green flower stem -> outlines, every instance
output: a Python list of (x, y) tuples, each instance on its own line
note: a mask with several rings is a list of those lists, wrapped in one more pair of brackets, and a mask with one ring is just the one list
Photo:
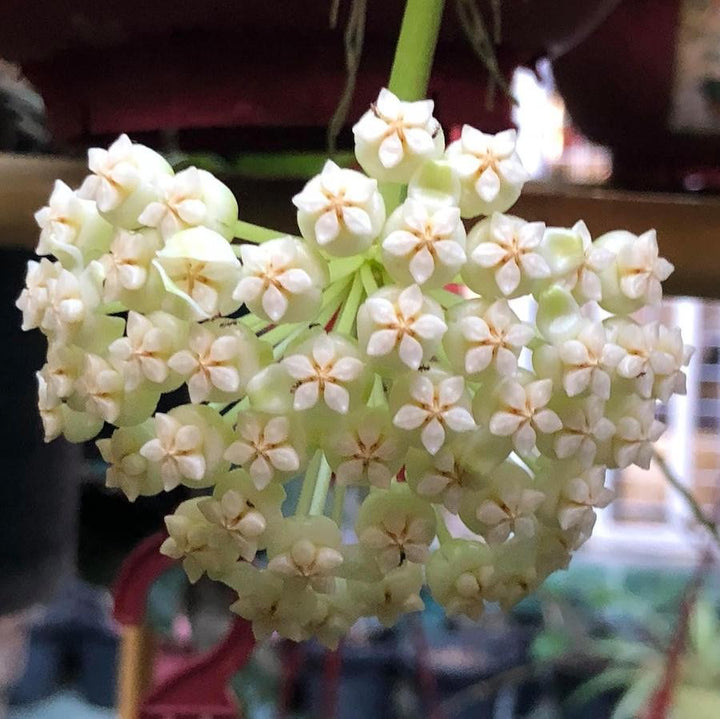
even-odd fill
[(322, 515), (324, 512), (326, 501), (329, 490), (332, 473), (330, 466), (325, 457), (324, 453), (321, 453), (321, 458), (313, 493), (309, 513), (312, 516)]
[(339, 280), (347, 278), (355, 273), (365, 260), (362, 256), (355, 255), (355, 256), (344, 258), (338, 258), (332, 259), (329, 263), (329, 272), (331, 280), (334, 283)]
[(346, 489), (346, 486), (338, 486), (336, 483), (333, 493), (333, 499), (332, 518), (339, 527), (341, 524), (343, 513)]
[(376, 374), (371, 394), (368, 400), (368, 407), (383, 407), (386, 403), (386, 398), (382, 378), (379, 374)]
[(260, 243), (286, 235), (287, 233), (242, 221), (237, 221), (234, 230), (234, 236), (247, 242), (256, 243)]
[[(333, 308), (333, 313), (337, 309), (339, 302), (347, 296), (353, 280), (353, 275), (350, 274), (334, 282), (324, 291), (321, 307), (321, 311), (331, 307)], [(320, 323), (317, 317), (313, 322)]]
[(657, 463), (669, 483), (675, 490), (679, 492), (688, 505), (697, 522), (707, 530), (717, 545), (720, 546), (720, 534), (717, 524), (703, 512), (701, 507), (695, 498), (674, 472), (663, 457), (654, 449), (653, 456), (653, 461)]
[(244, 325), (254, 332), (259, 332), (271, 326), (271, 323), (251, 313), (238, 317), (236, 321)]
[(441, 288), (428, 291), (429, 296), (440, 304), (444, 309), (448, 309), (465, 301), (465, 299), (459, 294)]
[(281, 324), (274, 327), (266, 332), (262, 335), (262, 339), (273, 345), (283, 340), (288, 336), (297, 330), (298, 327), (307, 327), (307, 323), (289, 323), (287, 324)]
[(404, 101), (414, 101), (423, 99), (426, 95), (445, 0), (407, 0), (405, 11), (396, 48), (388, 89)]
[(239, 401), (227, 412), (223, 415), (223, 419), (227, 424), (233, 425), (239, 413), (248, 409), (250, 404), (249, 399), (246, 395)]
[(441, 509), (437, 506), (434, 506), (437, 521), (436, 524), (436, 529), (438, 541), (441, 545), (453, 539), (453, 538), (448, 529)]
[(366, 295), (370, 296), (371, 295), (378, 291), (379, 288), (371, 267), (370, 263), (366, 262), (360, 267), (360, 275), (365, 291)]
[(308, 330), (308, 325), (301, 325), (294, 330), (274, 347), (273, 354), (274, 359), (279, 359), (284, 353), (288, 346), (304, 333)]
[(337, 322), (334, 329), (339, 333), (349, 335), (351, 334), (357, 315), (358, 310), (364, 298), (364, 289), (360, 272), (356, 272), (350, 292), (344, 304)]
[(406, 196), (406, 186), (401, 184), (382, 182), (384, 183), (379, 183), (379, 189), (384, 201), (386, 211), (388, 216), (403, 202)]
[(317, 450), (313, 456), (306, 470), (295, 514), (298, 516), (308, 515), (310, 509), (313, 496), (318, 476), (318, 472), (323, 456), (322, 450)]
[[(416, 101), (426, 97), (429, 79), (444, 6), (444, 0), (407, 0), (388, 85), (388, 89), (404, 101)], [(406, 189), (404, 185), (383, 183), (380, 188), (388, 214), (402, 202)]]

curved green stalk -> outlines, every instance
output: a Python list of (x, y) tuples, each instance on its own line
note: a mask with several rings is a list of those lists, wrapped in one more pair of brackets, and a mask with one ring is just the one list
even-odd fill
[(295, 514), (298, 516), (308, 515), (310, 509), (315, 488), (318, 476), (318, 472), (323, 456), (322, 450), (317, 450), (313, 456), (306, 470)]
[[(416, 101), (426, 97), (432, 64), (444, 7), (444, 0), (407, 0), (388, 85), (388, 89), (404, 101)], [(388, 214), (398, 206), (404, 198), (406, 186), (383, 182), (380, 188)]]
[(444, 0), (407, 0), (405, 11), (397, 44), (389, 82), (388, 89), (404, 101), (414, 101), (422, 99), (426, 96), (431, 69), (444, 6)]
[(247, 242), (256, 243), (261, 243), (273, 239), (281, 237), (287, 234), (280, 231), (246, 222), (238, 220), (235, 225), (234, 232), (234, 236)]
[(358, 310), (363, 300), (364, 294), (364, 290), (360, 272), (357, 272), (354, 277), (352, 286), (349, 294), (343, 306), (334, 330), (341, 334), (350, 335), (356, 319)]
[(311, 516), (323, 515), (332, 475), (332, 471), (323, 452), (321, 457), (309, 512)]
[(438, 506), (434, 506), (436, 517), (436, 531), (438, 540), (441, 545), (453, 539), (451, 534), (447, 527), (442, 511)]

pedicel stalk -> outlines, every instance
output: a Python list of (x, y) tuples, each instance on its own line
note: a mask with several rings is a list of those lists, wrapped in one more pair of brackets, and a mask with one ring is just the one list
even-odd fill
[[(443, 4), (436, 0), (409, 0), (390, 84), (353, 128), (359, 172), (330, 162), (294, 197), (299, 237), (239, 221), (237, 204), (229, 189), (209, 173), (192, 167), (176, 174), (159, 154), (122, 136), (107, 149), (89, 151), (90, 175), (76, 191), (58, 181), (47, 206), (38, 212), (40, 261), (29, 262), (26, 287), (18, 300), (25, 330), (39, 328), (48, 339), (47, 362), (38, 373), (39, 405), (47, 442), (61, 435), (74, 442), (88, 441), (109, 424), (113, 434), (96, 442), (108, 464), (107, 483), (133, 499), (183, 485), (206, 493), (183, 503), (168, 518), (164, 553), (181, 560), (192, 582), (205, 574), (238, 592), (231, 609), (251, 621), (259, 639), (274, 632), (298, 642), (313, 636), (333, 647), (360, 616), (373, 616), (388, 625), (424, 606), (419, 594), (425, 583), (448, 613), (478, 618), (489, 601), (509, 607), (566, 564), (592, 532), (597, 510), (612, 499), (604, 483), (606, 469), (648, 465), (663, 425), (655, 419), (656, 404), (683, 390), (689, 351), (676, 328), (639, 323), (632, 314), (661, 300), (661, 285), (673, 267), (659, 256), (655, 233), (612, 232), (594, 239), (582, 221), (570, 228), (549, 227), (508, 214), (527, 178), (515, 150), (515, 131), (489, 135), (465, 125), (458, 140), (447, 145), (430, 100), (423, 100)], [(353, 543), (344, 539), (346, 492), (362, 497)], [(509, 302), (527, 296), (536, 305), (535, 322), (521, 321)], [(161, 396), (185, 387), (187, 401), (163, 412), (155, 411)], [(286, 512), (284, 483), (302, 477), (298, 506)], [(445, 287), (465, 284), (476, 296), (467, 300)], [(531, 370), (517, 362), (523, 348), (531, 351)], [(468, 530), (454, 537), (460, 520)]]

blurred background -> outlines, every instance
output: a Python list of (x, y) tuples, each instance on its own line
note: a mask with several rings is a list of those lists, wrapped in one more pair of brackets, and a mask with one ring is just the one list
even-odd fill
[[(611, 479), (618, 499), (600, 514), (594, 534), (569, 567), (507, 615), (490, 610), (479, 624), (447, 620), (430, 599), (425, 613), (388, 631), (369, 621), (358, 625), (337, 655), (310, 644), (298, 647), (272, 642), (257, 650), (231, 683), (246, 717), (402, 717), (523, 719), (643, 717), (655, 689), (667, 687), (673, 718), (720, 718), (720, 638), (717, 528), (720, 506), (720, 251), (714, 248), (720, 236), (720, 2), (716, 0), (448, 0), (429, 89), (439, 119), (451, 136), (466, 122), (491, 133), (516, 125), (521, 156), (533, 179), (512, 213), (566, 227), (584, 218), (593, 236), (621, 227), (638, 233), (655, 226), (663, 254), (675, 265), (659, 315), (697, 349), (688, 370), (688, 392), (660, 410), (668, 429), (659, 446), (674, 476), (674, 488), (660, 467), (619, 471)], [(44, 204), (57, 176), (75, 188), (84, 176), (86, 148), (106, 145), (122, 131), (166, 154), (176, 168), (195, 164), (217, 173), (237, 194), (242, 219), (293, 232), (294, 214), (290, 199), (321, 166), (330, 145), (339, 163), (352, 163), (350, 127), (387, 79), (404, 3), (390, 0), (207, 0), (203, 3), (125, 0), (5, 0), (0, 7), (0, 212), (2, 377), (2, 480), (0, 484), (0, 714), (15, 719), (114, 717), (120, 632), (112, 617), (110, 589), (123, 559), (140, 540), (162, 528), (162, 519), (184, 496), (178, 492), (133, 502), (104, 486), (104, 466), (93, 446), (44, 445), (39, 434), (34, 375), (45, 351), (39, 333), (20, 333), (20, 313), (13, 307), (39, 234), (31, 215)], [(152, 584), (146, 605), (155, 640), (155, 681), (221, 641), (230, 623), (224, 591), (201, 582), (191, 589), (175, 567)]]

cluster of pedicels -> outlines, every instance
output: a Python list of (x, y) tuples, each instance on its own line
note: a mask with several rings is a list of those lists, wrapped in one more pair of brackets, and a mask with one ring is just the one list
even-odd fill
[[(611, 232), (593, 240), (584, 222), (562, 229), (507, 214), (527, 178), (515, 151), (515, 131), (487, 135), (467, 125), (447, 147), (431, 101), (403, 102), (386, 89), (354, 128), (356, 159), (366, 174), (328, 162), (293, 200), (301, 237), (285, 236), (239, 222), (237, 203), (228, 188), (206, 171), (190, 167), (176, 174), (160, 155), (123, 135), (107, 149), (89, 150), (90, 174), (77, 191), (57, 181), (47, 206), (38, 212), (40, 261), (29, 263), (26, 286), (18, 301), (25, 329), (39, 328), (48, 339), (47, 362), (38, 373), (39, 405), (47, 442), (60, 435), (76, 443), (96, 436), (106, 423), (117, 428), (97, 445), (108, 464), (107, 483), (133, 499), (183, 485), (200, 491), (168, 517), (164, 553), (181, 560), (192, 582), (205, 573), (238, 591), (232, 610), (251, 621), (258, 638), (276, 632), (295, 641), (313, 637), (333, 647), (360, 616), (374, 616), (388, 626), (405, 613), (421, 610), (423, 584), (448, 613), (478, 618), (489, 601), (509, 607), (559, 568), (592, 533), (596, 510), (612, 498), (603, 481), (608, 468), (647, 467), (663, 425), (655, 419), (656, 404), (685, 389), (682, 368), (690, 356), (678, 329), (632, 319), (637, 310), (658, 304), (672, 265), (659, 257), (655, 233)], [(347, 487), (360, 503), (352, 535), (344, 524)], [(519, 318), (512, 300), (529, 296), (533, 322)], [(286, 501), (285, 483), (298, 476), (302, 485), (297, 502)], [(468, 531), (454, 538), (445, 521), (457, 515)], [(172, 391), (167, 411), (156, 411), (160, 397)], [(467, 230), (462, 218), (482, 216)]]

